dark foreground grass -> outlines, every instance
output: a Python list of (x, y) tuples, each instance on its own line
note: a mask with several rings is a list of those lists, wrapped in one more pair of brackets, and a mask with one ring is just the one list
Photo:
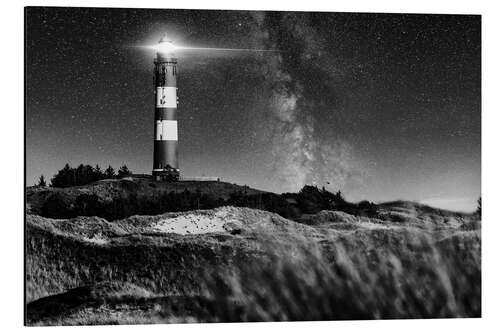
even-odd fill
[(304, 247), (292, 256), (273, 248), (277, 256), (267, 265), (241, 266), (228, 272), (214, 274), (216, 278), (206, 279), (208, 295), (213, 301), (216, 321), (279, 321), (429, 318), (481, 317), (481, 307), (480, 239), (478, 232), (466, 232), (438, 241), (423, 234), (408, 234), (402, 237), (411, 237), (411, 247), (374, 247), (369, 244), (353, 247), (349, 238), (317, 246)]

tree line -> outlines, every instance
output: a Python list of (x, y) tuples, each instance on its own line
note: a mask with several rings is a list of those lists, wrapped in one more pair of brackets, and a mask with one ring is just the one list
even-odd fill
[[(125, 164), (118, 169), (118, 173), (110, 164), (105, 170), (101, 169), (99, 165), (94, 166), (81, 164), (74, 168), (67, 164), (53, 176), (50, 181), (50, 187), (66, 187), (86, 185), (99, 180), (108, 179), (124, 178), (132, 175), (132, 173)], [(37, 186), (45, 187), (47, 184), (44, 175), (41, 175), (38, 180)]]

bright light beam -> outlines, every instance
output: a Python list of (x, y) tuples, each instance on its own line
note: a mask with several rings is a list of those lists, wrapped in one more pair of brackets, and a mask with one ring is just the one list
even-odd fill
[(229, 51), (256, 52), (278, 52), (278, 50), (255, 49), (241, 48), (243, 49), (223, 48), (219, 48), (199, 47), (186, 47), (176, 46), (175, 49), (184, 50), (190, 50), (211, 51)]
[(178, 51), (183, 51), (181, 50), (190, 51), (218, 51), (241, 52), (280, 52), (277, 50), (257, 49), (245, 48), (221, 48), (199, 47), (179, 46), (174, 44), (171, 40), (169, 40), (166, 34), (165, 34), (156, 45), (147, 46), (148, 49), (152, 49), (159, 53), (166, 54), (172, 54)]
[(163, 43), (150, 46), (143, 46), (143, 47), (162, 53), (173, 53), (177, 51), (219, 51), (242, 52), (279, 52), (279, 50), (267, 49), (257, 49), (243, 48), (239, 49), (235, 48), (221, 48), (199, 47), (179, 46), (169, 43)]

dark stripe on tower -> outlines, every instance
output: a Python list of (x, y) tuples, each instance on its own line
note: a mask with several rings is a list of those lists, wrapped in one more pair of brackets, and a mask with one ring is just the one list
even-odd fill
[(155, 111), (155, 120), (177, 120), (176, 116), (177, 110), (177, 108), (156, 108)]
[(168, 140), (164, 141), (156, 140), (154, 142), (154, 169), (161, 169), (166, 168), (167, 164), (171, 167), (177, 169), (178, 167), (178, 160), (177, 141)]
[(177, 59), (171, 58), (165, 58), (155, 60), (155, 87), (176, 87), (176, 76), (177, 78), (176, 67)]

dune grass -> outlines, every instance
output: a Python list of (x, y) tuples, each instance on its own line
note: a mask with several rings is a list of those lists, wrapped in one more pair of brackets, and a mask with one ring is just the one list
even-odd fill
[[(330, 242), (325, 241), (320, 245), (305, 243), (293, 254), (272, 246), (268, 250), (274, 254), (271, 261), (266, 264), (250, 265), (239, 265), (226, 272), (215, 272), (212, 277), (206, 279), (206, 293), (213, 301), (216, 321), (281, 321), (421, 318), (478, 317), (481, 313), (480, 237), (478, 231), (461, 233), (438, 241), (427, 234), (417, 232), (401, 234), (392, 239), (387, 237), (385, 246), (378, 246), (376, 242), (365, 238), (361, 243), (352, 237), (340, 238)], [(403, 242), (392, 242), (402, 237)]]

